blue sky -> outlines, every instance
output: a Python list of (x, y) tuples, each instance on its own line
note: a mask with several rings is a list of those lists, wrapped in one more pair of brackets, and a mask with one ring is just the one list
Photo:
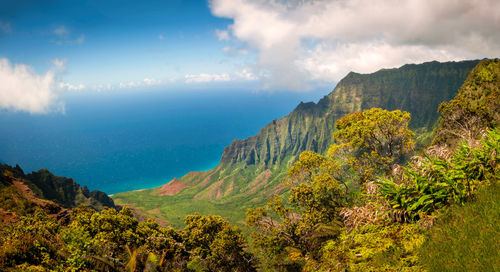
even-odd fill
[(0, 89), (0, 109), (40, 114), (55, 111), (64, 112), (64, 95), (68, 92), (139, 90), (151, 88), (173, 91), (194, 88), (215, 89), (221, 87), (233, 87), (271, 91), (276, 90), (307, 91), (322, 86), (332, 86), (350, 71), (370, 73), (383, 68), (393, 68), (409, 63), (419, 63), (432, 60), (451, 61), (500, 56), (500, 0), (459, 1), (451, 0), (436, 1), (432, 0), (323, 0), (319, 1), (285, 0), (209, 0), (131, 1), (105, 0), (95, 1), (71, 0), (0, 0)]
[(2, 6), (1, 20), (4, 24), (8, 24), (11, 30), (2, 35), (0, 45), (1, 56), (8, 58), (11, 62), (28, 64), (34, 67), (38, 73), (43, 73), (52, 67), (54, 58), (65, 61), (64, 73), (61, 75), (65, 81), (75, 84), (81, 83), (90, 86), (100, 84), (117, 84), (121, 82), (139, 81), (145, 78), (160, 80), (182, 77), (186, 74), (217, 73), (229, 73), (246, 60), (244, 56), (239, 58), (226, 56), (221, 49), (225, 44), (217, 39), (216, 30), (225, 28), (231, 23), (230, 19), (219, 18), (212, 16), (207, 1), (47, 1), (42, 5), (40, 1), (13, 1)]

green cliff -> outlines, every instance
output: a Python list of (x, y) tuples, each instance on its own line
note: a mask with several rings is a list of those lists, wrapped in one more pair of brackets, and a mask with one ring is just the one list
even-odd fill
[(335, 121), (346, 114), (375, 107), (391, 110), (400, 109), (410, 112), (412, 116), (411, 127), (422, 134), (431, 131), (438, 119), (437, 107), (440, 103), (452, 99), (478, 61), (464, 61), (443, 63), (433, 62), (405, 65), (396, 69), (384, 69), (371, 74), (350, 73), (338, 83), (335, 89), (317, 103), (300, 103), (290, 114), (267, 125), (256, 135), (243, 140), (234, 140), (232, 144), (225, 148), (219, 165), (212, 170), (201, 172), (192, 172), (179, 179), (175, 179), (163, 186), (150, 190), (142, 190), (117, 194), (113, 197), (118, 204), (131, 205), (139, 212), (165, 220), (176, 226), (181, 226), (184, 215), (196, 212), (207, 214), (219, 214), (235, 222), (242, 222), (245, 210), (263, 203), (273, 194), (283, 192), (284, 188), (279, 184), (285, 173), (301, 152), (307, 150), (324, 153), (331, 142)]

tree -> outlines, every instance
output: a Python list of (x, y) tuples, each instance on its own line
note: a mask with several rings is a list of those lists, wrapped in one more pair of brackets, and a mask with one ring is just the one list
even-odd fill
[(361, 112), (356, 112), (343, 117), (336, 122), (336, 132), (332, 135), (336, 143), (330, 147), (328, 152), (329, 156), (334, 157), (340, 160), (344, 159), (346, 164), (358, 173), (361, 181), (362, 182), (372, 179), (377, 172), (382, 172), (389, 173), (393, 165), (400, 162), (408, 154), (414, 149), (415, 143), (413, 139), (414, 134), (408, 127), (410, 119), (410, 113), (398, 110), (389, 111), (378, 108), (374, 108)]
[(195, 214), (186, 216), (185, 221), (186, 226), (183, 231), (183, 235), (184, 243), (190, 255), (190, 262), (188, 265), (188, 269), (199, 271), (255, 271), (252, 257), (246, 250), (247, 244), (239, 228), (231, 226), (226, 220), (219, 216), (203, 216), (197, 213)]
[(287, 202), (280, 196), (276, 195), (267, 203), (267, 207), (260, 207), (248, 210), (246, 222), (254, 231), (251, 235), (255, 248), (266, 253), (263, 257), (264, 269), (277, 270), (284, 269), (289, 270), (298, 270), (306, 260), (319, 259), (321, 246), (326, 240), (335, 238), (340, 234), (341, 224), (339, 220), (339, 210), (345, 203), (345, 197), (346, 191), (334, 177), (334, 173), (337, 168), (335, 162), (323, 156), (307, 150), (301, 154), (298, 161), (289, 169), (287, 177), (284, 182), (290, 189), (290, 195)]

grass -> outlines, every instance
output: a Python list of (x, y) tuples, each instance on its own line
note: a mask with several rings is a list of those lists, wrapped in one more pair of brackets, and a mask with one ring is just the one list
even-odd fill
[(430, 231), (426, 242), (422, 248), (420, 254), (420, 259), (429, 271), (500, 271), (500, 186), (498, 183), (485, 188), (481, 191), (474, 202), (467, 203), (463, 206), (454, 206), (447, 211)]
[[(186, 184), (194, 185), (193, 187), (184, 189), (178, 194), (171, 196), (159, 196), (156, 189), (133, 191), (114, 194), (113, 199), (117, 205), (132, 205), (132, 207), (143, 215), (156, 218), (165, 221), (170, 225), (177, 229), (184, 228), (184, 217), (189, 214), (198, 213), (205, 215), (219, 215), (233, 224), (243, 226), (246, 217), (245, 213), (247, 209), (265, 205), (272, 194), (276, 185), (280, 183), (284, 176), (288, 167), (287, 165), (283, 165), (276, 169), (268, 182), (253, 193), (249, 193), (247, 187), (263, 170), (257, 166), (243, 167), (237, 167), (226, 169), (224, 173), (217, 173), (216, 180), (226, 179), (233, 182), (235, 187), (244, 190), (242, 191), (234, 190), (232, 193), (217, 200), (209, 200), (210, 190), (210, 186), (202, 188), (196, 185), (200, 183), (205, 178), (198, 176), (194, 177), (186, 176), (180, 179)], [(228, 182), (220, 187), (225, 192)], [(195, 199), (195, 195), (202, 195), (201, 199)]]

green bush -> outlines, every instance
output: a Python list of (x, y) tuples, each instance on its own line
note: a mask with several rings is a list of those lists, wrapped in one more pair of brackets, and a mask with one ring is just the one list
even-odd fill
[(417, 166), (404, 168), (404, 178), (397, 184), (391, 179), (385, 179), (381, 182), (376, 182), (380, 187), (381, 194), (388, 200), (398, 221), (418, 220), (423, 214), (427, 215), (451, 203), (462, 204), (472, 197), (474, 193), (480, 185), (489, 184), (499, 179), (500, 175), (500, 130), (496, 129), (491, 131), (480, 147), (472, 148), (467, 144), (463, 142), (451, 160), (445, 160), (428, 156)]

